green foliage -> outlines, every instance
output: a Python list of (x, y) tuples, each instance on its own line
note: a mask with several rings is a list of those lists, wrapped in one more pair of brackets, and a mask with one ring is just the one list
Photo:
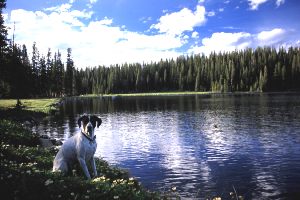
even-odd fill
[(23, 130), (25, 129), (20, 125), (7, 120), (0, 120), (0, 134), (1, 142), (7, 144), (13, 145), (15, 146), (20, 145), (35, 146), (39, 144), (39, 140), (37, 135), (34, 135), (31, 131), (27, 130)]

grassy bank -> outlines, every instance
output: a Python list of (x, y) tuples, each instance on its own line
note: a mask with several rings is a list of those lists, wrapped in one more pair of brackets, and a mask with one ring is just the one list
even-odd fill
[(141, 93), (126, 93), (108, 94), (92, 94), (82, 95), (80, 96), (87, 97), (94, 97), (98, 96), (109, 97), (117, 96), (126, 97), (130, 97), (147, 96), (172, 96), (189, 95), (203, 95), (210, 94), (214, 94), (217, 92), (198, 92), (186, 91), (184, 92), (159, 92)]
[(79, 97), (95, 97), (99, 96), (104, 97), (112, 97), (116, 96), (125, 97), (130, 97), (149, 96), (174, 96), (193, 95), (224, 95), (228, 94), (229, 95), (233, 95), (238, 94), (236, 95), (241, 95), (246, 94), (244, 95), (255, 94), (293, 94), (298, 92), (286, 91), (288, 92), (259, 92), (255, 91), (251, 92), (246, 91), (228, 92), (216, 92), (218, 91), (212, 92), (211, 91), (205, 92), (199, 92), (189, 91), (185, 91), (183, 92), (160, 92), (140, 93), (128, 93), (104, 94), (92, 94), (82, 95)]
[[(55, 105), (61, 100), (58, 98), (52, 98), (48, 99), (21, 99), (21, 105), (23, 110), (32, 111), (37, 112), (48, 113), (52, 110), (55, 109)], [(15, 108), (16, 107), (17, 101), (16, 99), (0, 99), (0, 109), (6, 110)]]
[(51, 98), (53, 99), (21, 99), (19, 104), (17, 107), (17, 100), (15, 99), (0, 99), (0, 119), (8, 119), (14, 121), (23, 122), (27, 121), (31, 123), (35, 123), (35, 124), (42, 120), (43, 118), (52, 113), (55, 113), (57, 109), (57, 104), (59, 103), (60, 99), (56, 98)]
[(134, 96), (132, 97), (137, 96), (171, 96), (188, 95), (199, 95), (210, 94), (213, 92), (156, 92), (152, 93), (137, 93), (121, 94), (107, 94), (102, 96)]
[(96, 160), (97, 166), (97, 170), (101, 175), (91, 181), (86, 181), (83, 176), (79, 167), (73, 171), (73, 176), (63, 176), (60, 174), (51, 172), (53, 160), (58, 148), (45, 149), (39, 146), (39, 138), (30, 131), (24, 128), (16, 122), (1, 119), (0, 122), (0, 128), (1, 144), (0, 148), (1, 154), (0, 175), (1, 195), (1, 199), (86, 199), (159, 199), (164, 198), (156, 193), (150, 192), (142, 188), (137, 181), (129, 176), (128, 172), (111, 166), (103, 160), (99, 159)]

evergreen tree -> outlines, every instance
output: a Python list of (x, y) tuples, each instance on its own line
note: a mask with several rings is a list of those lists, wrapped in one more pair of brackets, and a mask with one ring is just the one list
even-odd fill
[(198, 68), (195, 82), (195, 89), (196, 93), (198, 91), (200, 91), (200, 69)]
[(47, 79), (47, 68), (46, 61), (44, 56), (43, 55), (40, 59), (39, 63), (40, 69), (40, 75), (39, 80), (40, 84), (39, 89), (40, 89), (39, 94), (43, 95), (41, 96), (46, 96), (47, 94), (47, 86), (48, 88)]
[(0, 0), (0, 98), (9, 96), (10, 92), (10, 86), (7, 79), (8, 75), (7, 69), (8, 71), (7, 60), (7, 51), (8, 47), (7, 38), (7, 31), (5, 26), (4, 25), (4, 21), (2, 13), (2, 11), (6, 6), (6, 0)]
[(49, 47), (47, 54), (46, 65), (46, 83), (45, 83), (47, 86), (47, 90), (46, 92), (47, 96), (51, 97), (52, 95), (54, 79), (52, 79), (53, 62), (51, 50)]
[(8, 42), (7, 37), (7, 30), (4, 24), (4, 20), (2, 12), (3, 9), (6, 8), (6, 0), (0, 0), (0, 59), (2, 58), (3, 60), (3, 57), (7, 49), (7, 44), (8, 46), (7, 40)]
[(31, 74), (33, 84), (32, 93), (36, 95), (39, 95), (40, 86), (39, 75), (39, 54), (38, 50), (36, 46), (36, 42), (34, 42), (32, 48), (32, 53), (31, 66), (32, 76)]
[(73, 61), (71, 57), (71, 52), (72, 52), (71, 48), (68, 48), (67, 51), (67, 60), (66, 65), (65, 82), (65, 91), (68, 96), (74, 95), (74, 90), (73, 92), (74, 86), (73, 75), (74, 69), (74, 65)]
[(259, 82), (259, 87), (260, 91), (266, 91), (267, 87), (266, 89), (267, 83), (267, 79), (268, 75), (267, 77), (268, 71), (267, 73), (267, 68), (266, 65), (263, 69), (263, 70), (260, 71)]
[(53, 83), (52, 96), (57, 97), (62, 96), (65, 94), (64, 87), (64, 66), (61, 60), (61, 54), (58, 50), (58, 52), (54, 54), (54, 58), (53, 67), (51, 73), (51, 80), (53, 80)]

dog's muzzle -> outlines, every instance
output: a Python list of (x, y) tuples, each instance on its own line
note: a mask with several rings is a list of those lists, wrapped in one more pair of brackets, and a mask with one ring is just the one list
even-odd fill
[(93, 131), (93, 127), (90, 123), (87, 127), (87, 133), (91, 136)]

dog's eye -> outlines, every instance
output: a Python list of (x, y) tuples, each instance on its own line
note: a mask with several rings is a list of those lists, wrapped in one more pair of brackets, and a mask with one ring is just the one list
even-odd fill
[(82, 120), (84, 124), (86, 124), (90, 121), (89, 120), (88, 118), (83, 118), (83, 120)]

